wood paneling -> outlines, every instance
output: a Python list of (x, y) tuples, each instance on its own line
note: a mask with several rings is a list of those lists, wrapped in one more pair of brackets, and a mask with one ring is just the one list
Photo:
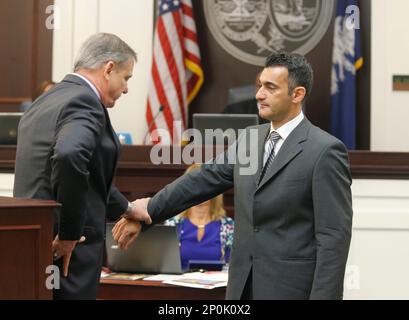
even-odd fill
[(0, 51), (0, 59), (2, 74), (6, 76), (0, 78), (0, 97), (12, 97), (31, 96), (31, 67), (33, 63), (32, 49), (33, 43), (32, 30), (33, 20), (34, 0), (2, 0), (0, 3), (0, 41), (2, 48)]
[[(117, 182), (124, 183), (123, 187), (125, 192), (149, 190), (151, 186), (157, 186), (170, 182), (175, 178), (181, 175), (188, 166), (184, 164), (174, 164), (156, 165), (151, 162), (150, 158), (151, 146), (124, 146), (119, 162), (117, 173)], [(353, 178), (384, 179), (409, 179), (409, 153), (399, 152), (372, 152), (371, 151), (349, 151), (350, 162)], [(0, 173), (10, 173), (14, 172), (16, 146), (0, 145)], [(149, 182), (150, 177), (156, 179)], [(202, 151), (204, 155), (207, 151)]]
[(131, 281), (123, 280), (118, 280), (102, 279), (100, 285), (98, 296), (97, 299), (116, 300), (187, 300), (225, 300), (226, 287), (217, 288), (210, 290), (184, 287), (165, 284), (158, 281), (135, 280)]
[(354, 179), (409, 179), (409, 153), (391, 152), (379, 152), (359, 151), (349, 152), (352, 174)]
[(28, 200), (0, 197), (0, 254), (1, 258), (0, 269), (0, 282), (1, 286), (0, 295), (0, 300), (5, 299), (52, 299), (52, 291), (46, 288), (46, 279), (48, 275), (45, 269), (52, 264), (52, 258), (51, 245), (53, 238), (53, 208), (59, 205), (52, 201)]
[(2, 48), (0, 51), (0, 68), (2, 71), (2, 76), (0, 79), (0, 105), (7, 105), (7, 107), (3, 107), (1, 111), (18, 111), (20, 107), (19, 103), (32, 99), (38, 86), (42, 81), (51, 79), (52, 57), (52, 30), (47, 29), (45, 23), (47, 17), (46, 12), (47, 6), (53, 4), (53, 0), (2, 0), (0, 3), (0, 41)]
[[(38, 285), (39, 279), (38, 260), (40, 229), (39, 225), (32, 226), (10, 226), (4, 227), (0, 226), (0, 251), (3, 257), (7, 257), (7, 259), (2, 259), (2, 263), (0, 263), (0, 273), (2, 280), (2, 285), (9, 290), (0, 290), (0, 299), (6, 299), (13, 296), (13, 299), (38, 299)], [(22, 272), (21, 268), (15, 266), (31, 266), (35, 269), (31, 272)], [(16, 252), (22, 252), (18, 256)]]
[(46, 12), (46, 8), (54, 3), (54, 0), (36, 0), (36, 10), (33, 12), (36, 18), (33, 22), (33, 30), (37, 30), (33, 32), (33, 62), (34, 60), (32, 75), (32, 86), (31, 97), (35, 96), (38, 87), (43, 81), (52, 79), (52, 48), (53, 30), (46, 28), (46, 19), (50, 16)]
[(30, 101), (31, 97), (27, 96), (28, 97), (1, 97), (0, 100), (0, 104), (19, 104), (26, 101)]
[(364, 64), (357, 74), (357, 115), (356, 113), (357, 121), (357, 126), (356, 130), (357, 138), (357, 150), (370, 150), (370, 130), (371, 108), (371, 0), (360, 0), (358, 1), (361, 12), (361, 48), (364, 59)]

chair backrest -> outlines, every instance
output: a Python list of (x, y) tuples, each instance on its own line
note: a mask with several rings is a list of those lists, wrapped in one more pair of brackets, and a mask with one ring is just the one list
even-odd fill
[(228, 89), (228, 99), (227, 104), (237, 103), (238, 102), (246, 100), (250, 100), (254, 98), (256, 92), (256, 88), (254, 84), (250, 84), (252, 85), (246, 85), (232, 88)]

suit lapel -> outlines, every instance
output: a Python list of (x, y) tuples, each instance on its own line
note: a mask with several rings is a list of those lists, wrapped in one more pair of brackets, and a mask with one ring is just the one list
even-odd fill
[(107, 125), (106, 129), (107, 133), (110, 137), (114, 143), (115, 148), (114, 161), (111, 175), (109, 176), (108, 191), (108, 193), (112, 185), (116, 174), (118, 163), (118, 157), (121, 149), (121, 145), (117, 136), (111, 124), (109, 116), (107, 109), (103, 106), (106, 117), (106, 125)]
[(121, 149), (121, 145), (117, 136), (111, 124), (109, 114), (106, 108), (104, 106), (104, 111), (106, 116), (107, 128), (107, 130), (114, 142), (115, 148), (116, 148), (115, 157), (115, 171), (116, 169), (116, 164), (118, 160), (118, 156)]
[(258, 160), (257, 168), (257, 172), (254, 176), (253, 175), (255, 184), (257, 185), (258, 181), (258, 177), (260, 176), (263, 165), (263, 157), (265, 142), (270, 131), (271, 127), (271, 123), (267, 123), (269, 124), (262, 125), (259, 130), (258, 135), (257, 152), (258, 156), (257, 160)]
[(303, 151), (300, 143), (306, 140), (309, 128), (310, 128), (311, 124), (305, 117), (304, 119), (291, 133), (287, 138), (281, 147), (271, 166), (264, 176), (262, 180), (258, 186), (258, 189), (262, 187), (265, 183), (271, 179), (283, 168), (299, 154)]

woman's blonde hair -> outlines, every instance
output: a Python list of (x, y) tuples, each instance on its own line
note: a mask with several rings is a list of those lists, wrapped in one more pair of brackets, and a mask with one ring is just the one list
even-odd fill
[[(212, 221), (219, 220), (226, 216), (226, 213), (224, 209), (223, 200), (223, 194), (221, 194), (211, 199), (210, 200), (210, 207), (211, 219)], [(186, 169), (185, 174), (186, 174), (201, 167), (201, 165), (199, 164), (192, 164)], [(189, 215), (189, 210), (191, 209), (188, 209), (179, 214), (180, 217), (187, 218)]]

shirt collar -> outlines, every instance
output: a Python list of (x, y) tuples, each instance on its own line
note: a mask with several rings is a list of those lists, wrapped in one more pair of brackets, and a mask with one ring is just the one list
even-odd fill
[(296, 127), (301, 123), (304, 118), (304, 115), (302, 111), (301, 110), (300, 114), (290, 121), (286, 123), (278, 129), (276, 130), (274, 129), (272, 124), (271, 123), (270, 134), (272, 131), (276, 131), (284, 141)]
[(97, 96), (100, 101), (101, 99), (101, 98), (100, 94), (95, 86), (92, 82), (82, 75), (77, 73), (73, 73), (71, 74), (80, 78), (86, 82), (94, 92)]

